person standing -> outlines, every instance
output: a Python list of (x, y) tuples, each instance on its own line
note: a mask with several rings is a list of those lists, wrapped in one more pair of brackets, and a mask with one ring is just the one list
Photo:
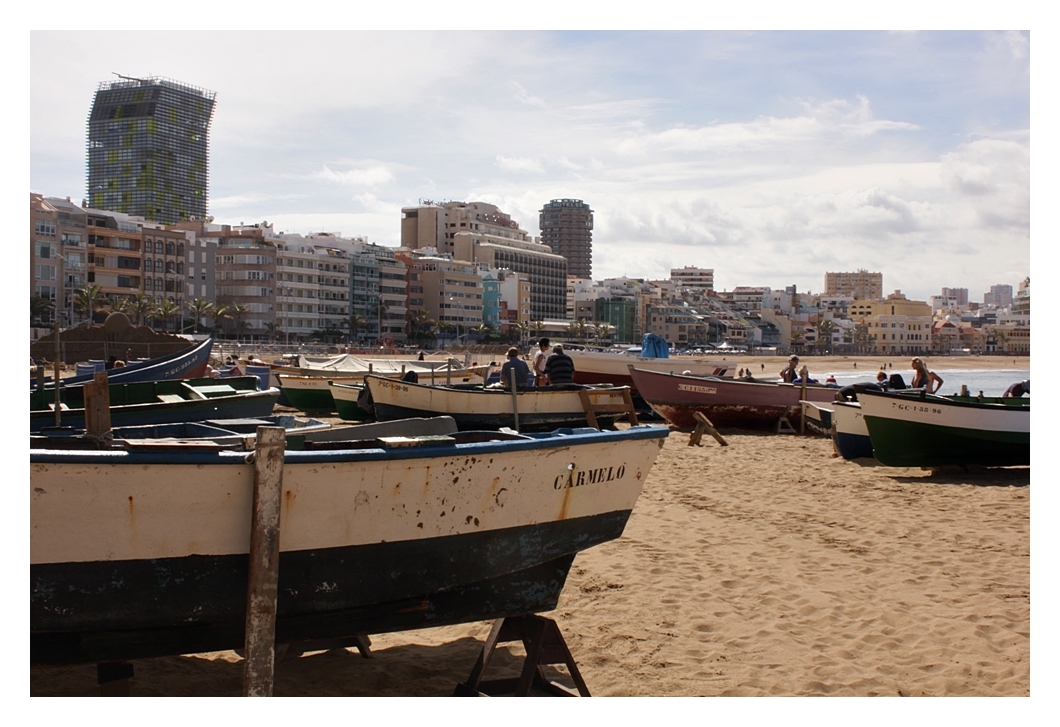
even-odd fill
[(541, 338), (539, 342), (539, 347), (533, 356), (532, 368), (535, 378), (535, 386), (543, 386), (549, 383), (545, 370), (545, 368), (550, 351), (550, 342), (548, 338)]
[(798, 375), (797, 370), (799, 361), (799, 357), (793, 354), (789, 357), (788, 364), (785, 368), (780, 371), (779, 375), (783, 383), (792, 383)]
[(512, 371), (515, 371), (515, 381), (516, 391), (518, 391), (526, 389), (529, 376), (529, 368), (525, 361), (519, 358), (519, 350), (515, 347), (510, 347), (507, 352), (507, 361), (501, 366), (500, 377), (505, 389), (511, 390), (511, 381)]
[(911, 363), (914, 373), (911, 388), (924, 388), (927, 393), (932, 394), (936, 393), (941, 387), (943, 383), (943, 379), (933, 372), (929, 371), (923, 361), (919, 358), (913, 358)]
[(548, 378), (549, 384), (566, 384), (573, 383), (573, 376), (575, 369), (574, 362), (569, 356), (564, 353), (563, 348), (561, 344), (556, 344), (553, 348), (553, 353), (548, 359), (545, 365), (545, 372)]

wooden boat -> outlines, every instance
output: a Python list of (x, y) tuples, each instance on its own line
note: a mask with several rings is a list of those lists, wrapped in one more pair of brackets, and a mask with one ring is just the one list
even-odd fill
[(833, 402), (826, 403), (811, 401), (800, 401), (801, 413), (804, 418), (806, 431), (817, 435), (831, 438), (833, 422)]
[(421, 381), (436, 379), (437, 383), (448, 381), (455, 383), (482, 383), (490, 366), (465, 366), (454, 357), (443, 360), (427, 360), (383, 359), (359, 357), (351, 354), (343, 354), (329, 359), (312, 359), (299, 355), (297, 366), (273, 364), (272, 369), (275, 374), (282, 375), (339, 379), (362, 379), (367, 373), (386, 377), (400, 378), (410, 371), (415, 372)]
[(1030, 464), (1030, 398), (939, 396), (916, 390), (900, 392), (878, 392), (854, 385), (870, 437), (875, 458), (884, 465), (914, 467), (967, 466), (1013, 466)]
[[(437, 415), (453, 416), (461, 430), (515, 427), (515, 412), (517, 407), (519, 430), (544, 430), (568, 426), (587, 426), (587, 418), (580, 391), (589, 388), (575, 384), (536, 387), (513, 394), (501, 388), (493, 389), (470, 385), (436, 386), (417, 384), (368, 375), (364, 380), (370, 395), (371, 414), (379, 421)], [(627, 387), (596, 387), (593, 397), (607, 399), (597, 403), (617, 405), (623, 403)], [(621, 417), (622, 413), (608, 413), (597, 416), (599, 425), (609, 425)]]
[(859, 402), (855, 401), (835, 401), (833, 405), (833, 421), (835, 425), (833, 440), (837, 450), (841, 456), (848, 460), (873, 457), (873, 450), (871, 441)]
[(793, 423), (798, 422), (801, 412), (800, 399), (822, 403), (834, 401), (837, 388), (809, 384), (805, 387), (791, 384), (726, 379), (711, 377), (704, 378), (678, 374), (661, 373), (630, 366), (629, 372), (642, 397), (659, 414), (676, 427), (692, 427), (696, 425), (694, 413), (699, 410), (716, 426), (753, 428), (776, 425), (781, 416), (787, 416)]
[(349, 421), (361, 421), (374, 419), (373, 413), (364, 409), (360, 404), (361, 399), (366, 387), (363, 381), (356, 384), (343, 383), (338, 381), (329, 381), (328, 383), (337, 412), (341, 419)]
[(337, 411), (337, 406), (332, 394), (329, 384), (332, 380), (344, 384), (363, 384), (363, 376), (355, 377), (334, 377), (303, 376), (288, 374), (278, 374), (280, 387), (290, 406), (306, 413), (329, 413)]
[[(204, 376), (214, 341), (210, 338), (179, 352), (145, 361), (130, 363), (123, 367), (107, 370), (108, 380), (112, 383), (126, 383), (197, 378)], [(77, 388), (93, 380), (94, 373), (80, 376), (63, 378), (60, 388)], [(45, 389), (54, 389), (54, 385), (50, 379), (46, 379)], [(30, 389), (36, 389), (36, 381), (31, 378)]]
[[(204, 378), (181, 381), (157, 381), (109, 384), (110, 419), (112, 427), (267, 416), (271, 413), (280, 393), (278, 389), (258, 390), (258, 378), (250, 376), (220, 379)], [(82, 387), (67, 388), (60, 387), (60, 425), (85, 429), (84, 391)], [(30, 414), (31, 419), (30, 432), (36, 433), (55, 424), (54, 395), (53, 391), (31, 391)]]
[[(668, 431), (662, 427), (641, 426), (614, 432), (568, 430), (532, 435), (498, 432), (466, 432), (443, 436), (329, 443), (323, 451), (286, 451), (283, 468), (276, 642), (342, 638), (554, 610), (576, 553), (620, 536)], [(82, 452), (30, 450), (30, 597), (31, 663), (85, 663), (238, 648), (243, 646), (254, 467), (244, 452)]]
[(713, 376), (721, 378), (732, 378), (738, 367), (737, 362), (725, 360), (709, 360), (704, 358), (680, 356), (668, 358), (645, 358), (634, 354), (564, 349), (573, 360), (575, 365), (574, 383), (589, 385), (610, 384), (616, 386), (628, 386), (636, 392), (638, 386), (628, 371), (631, 365), (641, 370), (663, 373), (673, 372), (679, 374), (687, 371), (692, 376)]

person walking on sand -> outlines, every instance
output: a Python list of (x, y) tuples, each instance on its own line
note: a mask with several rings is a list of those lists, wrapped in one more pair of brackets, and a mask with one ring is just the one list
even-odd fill
[(535, 386), (543, 386), (549, 383), (545, 370), (546, 364), (550, 351), (550, 342), (548, 338), (541, 338), (539, 342), (539, 347), (533, 357), (532, 368), (535, 378)]
[(936, 393), (941, 387), (943, 383), (943, 379), (933, 372), (929, 371), (921, 359), (917, 357), (912, 359), (911, 366), (914, 371), (911, 388), (924, 388), (927, 393), (932, 394)]

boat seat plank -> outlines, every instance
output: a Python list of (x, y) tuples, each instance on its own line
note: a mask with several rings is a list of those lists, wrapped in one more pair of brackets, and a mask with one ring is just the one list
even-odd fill
[(186, 399), (178, 394), (158, 394), (157, 397), (159, 401), (167, 403), (177, 403), (185, 401)]
[[(66, 403), (60, 402), (60, 411), (68, 411), (70, 408)], [(47, 404), (49, 410), (54, 411), (55, 409), (55, 405), (53, 401)]]

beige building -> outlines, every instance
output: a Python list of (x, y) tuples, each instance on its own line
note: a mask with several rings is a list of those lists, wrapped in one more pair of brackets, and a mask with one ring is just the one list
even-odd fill
[(850, 297), (862, 300), (878, 300), (883, 298), (882, 272), (870, 272), (864, 269), (853, 272), (826, 272), (825, 279), (825, 295)]
[(683, 288), (687, 288), (696, 289), (704, 291), (714, 291), (714, 269), (704, 269), (693, 266), (685, 266), (679, 269), (671, 269), (670, 274), (670, 280), (674, 283)]
[(478, 266), (439, 255), (422, 254), (411, 251), (399, 251), (396, 256), (407, 266), (409, 291), (409, 312), (423, 311), (438, 324), (440, 338), (457, 339), (483, 323), (483, 282)]
[(932, 352), (932, 307), (926, 302), (909, 300), (902, 298), (890, 298), (883, 300), (853, 300), (849, 307), (849, 317), (857, 325), (864, 326), (867, 333), (867, 344), (873, 353), (902, 354), (926, 354)]
[(434, 248), (440, 253), (450, 253), (454, 259), (474, 263), (484, 263), (493, 268), (506, 268), (527, 277), (531, 285), (531, 315), (535, 320), (564, 319), (566, 312), (567, 260), (530, 236), (508, 215), (492, 204), (456, 202), (437, 203), (425, 201), (419, 207), (402, 209), (401, 245), (410, 249)]

